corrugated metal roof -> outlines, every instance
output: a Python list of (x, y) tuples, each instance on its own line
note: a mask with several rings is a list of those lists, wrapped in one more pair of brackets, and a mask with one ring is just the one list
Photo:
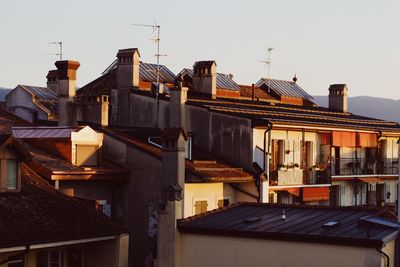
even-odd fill
[[(229, 77), (229, 75), (221, 73), (217, 73), (217, 82), (216, 87), (220, 89), (225, 89), (237, 91), (240, 91), (240, 87), (233, 79)], [(191, 77), (193, 77), (193, 69), (185, 68), (179, 73), (181, 74), (185, 73)]]
[[(157, 65), (155, 64), (141, 62), (139, 66), (139, 73), (140, 79), (146, 81), (155, 82), (157, 79)], [(165, 83), (173, 83), (175, 79), (175, 74), (165, 66), (164, 65), (160, 65), (160, 82)]]
[[(152, 82), (156, 82), (157, 78), (157, 64), (148, 63), (140, 62), (139, 69), (139, 76), (141, 80)], [(159, 65), (160, 69), (160, 82), (165, 83), (173, 83), (175, 79), (175, 74), (169, 69), (164, 65)], [(102, 74), (105, 74), (117, 69), (118, 61), (117, 59), (110, 64)]]
[(70, 138), (71, 136), (71, 132), (75, 132), (80, 130), (82, 128), (76, 127), (13, 127), (12, 130), (12, 136), (16, 138), (23, 139), (34, 139), (57, 138)]
[[(201, 231), (206, 234), (212, 234), (235, 235), (261, 238), (277, 238), (299, 240), (313, 242), (342, 242), (350, 245), (358, 242), (370, 245), (380, 243), (387, 237), (398, 230), (392, 227), (368, 225), (360, 226), (360, 219), (369, 216), (378, 216), (382, 212), (377, 209), (355, 208), (340, 207), (336, 208), (317, 206), (301, 206), (251, 203), (244, 203), (239, 205), (235, 205), (227, 208), (182, 220), (179, 227), (180, 231), (189, 232), (193, 231), (198, 233)], [(327, 226), (329, 222), (336, 222), (332, 227)], [(286, 218), (282, 219), (284, 213)]]
[(40, 87), (25, 85), (21, 85), (22, 89), (23, 88), (30, 93), (35, 96), (39, 99), (57, 99), (57, 94), (53, 91), (52, 90), (45, 87)]
[(272, 79), (261, 78), (256, 84), (256, 86), (261, 87), (267, 86), (273, 91), (279, 95), (284, 96), (298, 98), (303, 98), (308, 100), (312, 100), (314, 98), (311, 96), (296, 83), (292, 81), (288, 81)]

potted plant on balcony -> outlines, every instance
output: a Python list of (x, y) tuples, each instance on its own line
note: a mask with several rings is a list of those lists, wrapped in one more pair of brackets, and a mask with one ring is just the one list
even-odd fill
[(287, 165), (283, 164), (278, 164), (278, 169), (281, 170), (287, 170)]

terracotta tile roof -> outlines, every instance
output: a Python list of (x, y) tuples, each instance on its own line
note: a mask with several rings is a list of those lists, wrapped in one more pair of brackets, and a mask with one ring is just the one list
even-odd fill
[(71, 180), (75, 180), (80, 179), (79, 176), (85, 176), (81, 179), (119, 179), (127, 177), (127, 171), (108, 162), (103, 162), (103, 164), (99, 166), (93, 166), (89, 167), (77, 166), (59, 156), (54, 155), (44, 151), (30, 144), (19, 139), (13, 139), (12, 145), (22, 154), (25, 156), (25, 161), (28, 162), (35, 171), (44, 177), (52, 180), (52, 175), (75, 175), (70, 177)]
[(11, 134), (11, 127), (16, 126), (29, 126), (33, 125), (31, 123), (24, 120), (19, 117), (0, 108), (0, 134)]
[(74, 199), (66, 196), (49, 185), (28, 168), (25, 166), (22, 167), (21, 192), (5, 193), (0, 193), (0, 247), (9, 247), (50, 242), (55, 242), (80, 239), (114, 235), (126, 232), (122, 227), (116, 225), (104, 215), (94, 209), (89, 208), (85, 205)]
[(211, 111), (224, 113), (235, 116), (252, 119), (265, 124), (266, 120), (276, 124), (310, 125), (310, 126), (347, 128), (364, 130), (383, 131), (391, 131), (400, 132), (400, 125), (395, 122), (386, 121), (357, 115), (350, 113), (345, 113), (333, 111), (323, 107), (315, 106), (303, 106), (279, 103), (271, 101), (254, 101), (239, 99), (214, 99), (198, 98), (192, 96), (187, 103), (196, 106), (203, 107)]
[(77, 96), (91, 96), (106, 95), (110, 95), (111, 93), (111, 89), (117, 89), (116, 71), (114, 70), (106, 73), (101, 76), (83, 87), (77, 91)]
[[(254, 95), (255, 99), (259, 98), (260, 99), (273, 99), (277, 100), (272, 96), (270, 95), (260, 88), (256, 86), (254, 88)], [(243, 97), (251, 98), (252, 96), (252, 86), (244, 85), (240, 85), (240, 96)]]
[[(241, 203), (184, 219), (178, 222), (179, 231), (186, 233), (229, 236), (264, 239), (324, 243), (330, 243), (346, 245), (380, 247), (391, 238), (397, 238), (393, 234), (397, 232), (400, 227), (390, 215), (379, 209), (351, 207), (307, 206), (251, 203)], [(284, 213), (286, 219), (281, 219)]]

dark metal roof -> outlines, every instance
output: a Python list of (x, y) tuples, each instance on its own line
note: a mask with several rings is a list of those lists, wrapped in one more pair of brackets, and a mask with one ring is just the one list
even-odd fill
[[(141, 80), (151, 82), (156, 82), (157, 78), (157, 64), (148, 63), (140, 62), (139, 69), (139, 76)], [(160, 82), (165, 83), (173, 83), (175, 78), (176, 77), (174, 73), (164, 65), (159, 65), (160, 71)], [(107, 67), (105, 71), (103, 71), (102, 75), (109, 73), (117, 69), (118, 62), (117, 58)]]
[[(396, 238), (398, 231), (398, 225), (393, 226), (368, 224), (361, 222), (364, 218), (381, 216), (382, 220), (394, 222), (391, 219), (382, 217), (384, 214), (382, 210), (375, 209), (339, 207), (335, 208), (323, 206), (300, 206), (250, 203), (244, 203), (237, 205), (233, 205), (227, 208), (216, 210), (197, 216), (187, 218), (179, 221), (178, 229), (182, 232), (217, 235), (238, 236), (256, 238), (289, 240), (307, 242), (316, 242), (339, 243), (349, 245), (377, 246)], [(281, 218), (284, 213), (287, 219)], [(338, 222), (334, 223), (329, 224), (329, 222)]]
[(52, 90), (45, 87), (40, 87), (25, 85), (21, 85), (21, 87), (36, 97), (41, 100), (48, 99), (52, 99), (56, 100), (57, 98), (57, 94), (53, 91)]
[[(139, 69), (139, 75), (141, 80), (152, 82), (156, 82), (157, 78), (157, 65), (155, 64), (140, 62)], [(159, 65), (160, 71), (160, 82), (165, 83), (173, 83), (175, 79), (175, 74), (165, 66), (163, 65)]]
[(273, 91), (277, 94), (281, 96), (291, 97), (296, 98), (303, 98), (308, 100), (312, 100), (314, 98), (311, 96), (296, 83), (292, 81), (288, 81), (272, 79), (261, 78), (256, 84), (257, 85), (255, 86), (268, 88)]
[[(220, 89), (225, 89), (237, 91), (240, 91), (240, 87), (229, 75), (221, 73), (217, 73), (217, 82), (216, 87)], [(186, 74), (190, 76), (191, 77), (193, 77), (193, 69), (185, 68), (178, 74)]]
[(78, 127), (12, 127), (12, 135), (14, 138), (25, 139), (34, 139), (57, 138), (71, 138), (71, 133), (74, 132), (78, 131), (82, 128)]

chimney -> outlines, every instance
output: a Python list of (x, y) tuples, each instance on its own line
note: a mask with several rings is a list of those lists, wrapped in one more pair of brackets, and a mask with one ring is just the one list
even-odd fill
[(97, 96), (81, 96), (77, 99), (79, 99), (79, 109), (78, 115), (79, 121), (83, 121), (85, 122), (103, 126), (108, 126), (109, 116), (109, 96), (105, 95), (99, 95)]
[(166, 266), (179, 266), (180, 256), (180, 238), (178, 233), (176, 224), (178, 219), (182, 219), (184, 215), (184, 193), (183, 191), (185, 183), (185, 146), (186, 136), (185, 131), (181, 128), (168, 128), (163, 131), (162, 140), (163, 149), (162, 162), (161, 202), (160, 202), (162, 210), (159, 214), (159, 219), (157, 239), (157, 266), (161, 267)]
[(117, 54), (118, 61), (117, 64), (117, 80), (118, 88), (126, 88), (139, 87), (139, 64), (140, 56), (138, 48), (130, 48), (128, 49), (120, 49)]
[(347, 112), (348, 108), (348, 103), (347, 99), (348, 95), (348, 89), (346, 84), (334, 84), (329, 86), (329, 109), (342, 112)]
[(47, 79), (47, 88), (51, 90), (56, 94), (58, 94), (58, 71), (56, 70), (50, 70), (47, 75), (46, 77)]
[(216, 76), (217, 78), (216, 68), (217, 66), (215, 61), (199, 61), (194, 64), (193, 69), (193, 91), (211, 96), (214, 100), (216, 97)]
[(55, 64), (58, 70), (58, 126), (74, 126), (77, 124), (76, 117), (76, 107), (73, 101), (76, 94), (76, 71), (79, 67), (80, 63), (76, 61), (65, 60), (63, 61), (57, 61)]
[(187, 94), (188, 88), (183, 86), (182, 81), (180, 77), (176, 80), (174, 88), (170, 89), (170, 115), (169, 113), (170, 119), (169, 126), (172, 128), (180, 128), (185, 129), (186, 118), (185, 113), (185, 105), (187, 101)]

